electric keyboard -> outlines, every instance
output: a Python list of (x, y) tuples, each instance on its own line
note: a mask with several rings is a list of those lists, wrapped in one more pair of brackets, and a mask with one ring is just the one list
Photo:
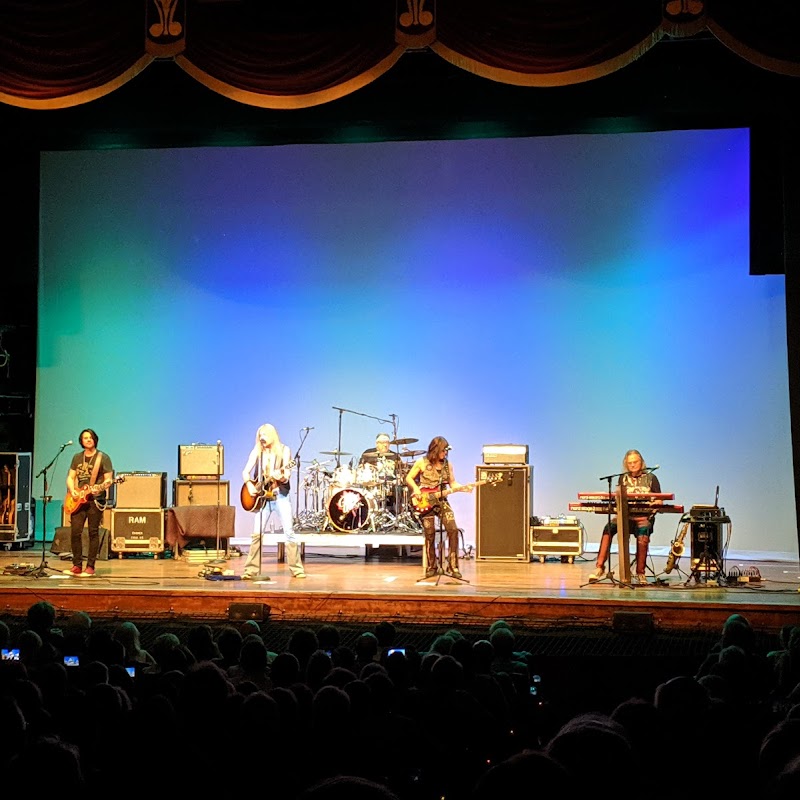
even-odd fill
[[(628, 495), (628, 510), (631, 515), (647, 515), (655, 513), (669, 513), (684, 514), (684, 506), (671, 504), (652, 504), (648, 502), (639, 502), (631, 499), (634, 495)], [(570, 502), (568, 511), (580, 512), (601, 513), (603, 514), (617, 514), (616, 501), (602, 500), (598, 499), (579, 502)]]

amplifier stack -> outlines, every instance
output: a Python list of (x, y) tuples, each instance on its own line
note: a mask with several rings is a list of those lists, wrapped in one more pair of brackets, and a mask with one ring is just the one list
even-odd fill
[(111, 511), (110, 530), (110, 548), (121, 559), (124, 553), (143, 553), (152, 554), (156, 557), (165, 550), (164, 537), (164, 511), (166, 500), (167, 472), (129, 472), (117, 474), (126, 479), (117, 486), (116, 507)]

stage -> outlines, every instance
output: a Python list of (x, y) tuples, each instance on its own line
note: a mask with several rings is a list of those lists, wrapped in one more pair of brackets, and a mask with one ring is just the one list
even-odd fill
[(504, 618), (525, 629), (591, 628), (610, 629), (622, 625), (653, 631), (717, 631), (730, 613), (741, 612), (762, 632), (778, 633), (782, 625), (800, 621), (800, 565), (797, 560), (763, 562), (726, 560), (718, 580), (691, 573), (690, 558), (679, 559), (671, 573), (664, 573), (666, 555), (652, 555), (648, 586), (627, 586), (607, 579), (590, 585), (587, 578), (594, 568), (593, 554), (518, 561), (475, 560), (472, 550), (460, 562), (463, 582), (444, 575), (424, 581), (420, 545), (370, 547), (305, 547), (306, 579), (293, 579), (280, 557), (279, 545), (268, 544), (263, 551), (263, 573), (270, 579), (257, 583), (241, 580), (244, 544), (233, 542), (228, 550), (185, 549), (177, 557), (171, 550), (158, 554), (108, 554), (108, 559), (98, 561), (96, 576), (78, 577), (62, 574), (72, 563), (41, 547), (0, 552), (2, 614), (21, 617), (36, 600), (49, 600), (62, 615), (80, 609), (99, 619), (133, 618), (143, 620), (221, 620), (252, 617), (293, 622), (371, 623), (385, 619), (411, 624), (485, 628), (495, 619)]

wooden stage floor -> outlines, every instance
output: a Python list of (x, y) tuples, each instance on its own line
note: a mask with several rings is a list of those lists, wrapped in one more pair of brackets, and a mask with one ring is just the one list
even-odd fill
[[(628, 587), (609, 581), (587, 584), (594, 560), (586, 556), (564, 563), (559, 557), (523, 562), (461, 560), (464, 583), (445, 576), (422, 581), (421, 559), (396, 548), (374, 548), (371, 555), (331, 555), (331, 548), (318, 552), (306, 552), (306, 579), (294, 579), (273, 550), (265, 549), (263, 567), (269, 581), (256, 583), (239, 579), (245, 558), (239, 556), (209, 564), (216, 552), (184, 551), (182, 557), (116, 554), (99, 563), (94, 577), (73, 577), (61, 573), (72, 564), (47, 551), (43, 560), (41, 549), (0, 552), (2, 614), (21, 617), (36, 600), (47, 599), (63, 614), (82, 609), (97, 618), (127, 618), (162, 620), (225, 620), (261, 612), (273, 620), (320, 622), (371, 622), (386, 619), (412, 623), (486, 627), (493, 619), (504, 618), (523, 628), (593, 627), (610, 628), (624, 619), (656, 630), (715, 631), (732, 612), (743, 613), (760, 631), (777, 633), (783, 624), (800, 624), (800, 564), (792, 562), (726, 564), (718, 584), (674, 570), (664, 575), (665, 557), (654, 556), (649, 586)], [(234, 573), (235, 579), (214, 580), (200, 575), (210, 568)], [(757, 573), (761, 579), (743, 583), (727, 577), (738, 568), (740, 572)]]

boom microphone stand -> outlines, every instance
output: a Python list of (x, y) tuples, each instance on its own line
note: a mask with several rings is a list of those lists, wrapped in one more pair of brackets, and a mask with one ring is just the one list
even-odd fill
[[(609, 537), (608, 565), (609, 569), (606, 571), (606, 575), (601, 579), (587, 582), (581, 586), (594, 585), (607, 581), (615, 585), (631, 588), (630, 584), (625, 583), (615, 578), (612, 566), (611, 545), (611, 539)], [(607, 524), (607, 529), (610, 537), (612, 529), (612, 496), (616, 496), (612, 491), (612, 480), (628, 473), (624, 472), (600, 477), (598, 480), (603, 481), (607, 481), (608, 489)], [(619, 520), (617, 526), (617, 536), (618, 550), (620, 547), (620, 541)], [(623, 524), (627, 524), (627, 520), (623, 520)]]
[(42, 513), (42, 558), (39, 566), (26, 575), (38, 578), (47, 576), (48, 565), (46, 559), (46, 532), (47, 528), (46, 519), (46, 510), (48, 503), (53, 499), (48, 493), (49, 489), (47, 471), (52, 467), (66, 447), (72, 444), (72, 440), (63, 444), (55, 456), (36, 476), (36, 478), (43, 476)]
[[(470, 583), (467, 579), (446, 572), (444, 568), (445, 558), (450, 554), (445, 552), (444, 538), (445, 532), (441, 511), (437, 512), (433, 508), (430, 513), (437, 514), (437, 520), (435, 532), (435, 548), (437, 560), (436, 577), (434, 585), (438, 585), (443, 575), (462, 583)], [(443, 467), (440, 477), (440, 481), (438, 489), (439, 498), (443, 500), (445, 467)], [(444, 465), (448, 465), (448, 459), (445, 455)], [(428, 579), (423, 577), (418, 582)], [(449, 478), (449, 468), (447, 472)]]
[[(217, 440), (216, 449), (216, 487), (217, 491), (216, 512), (216, 553), (219, 557), (220, 549), (220, 521), (221, 489), (222, 460), (221, 457), (221, 440)], [(208, 562), (210, 564), (221, 564), (226, 563), (228, 552), (228, 541), (226, 538), (226, 552), (224, 558), (216, 558)]]

